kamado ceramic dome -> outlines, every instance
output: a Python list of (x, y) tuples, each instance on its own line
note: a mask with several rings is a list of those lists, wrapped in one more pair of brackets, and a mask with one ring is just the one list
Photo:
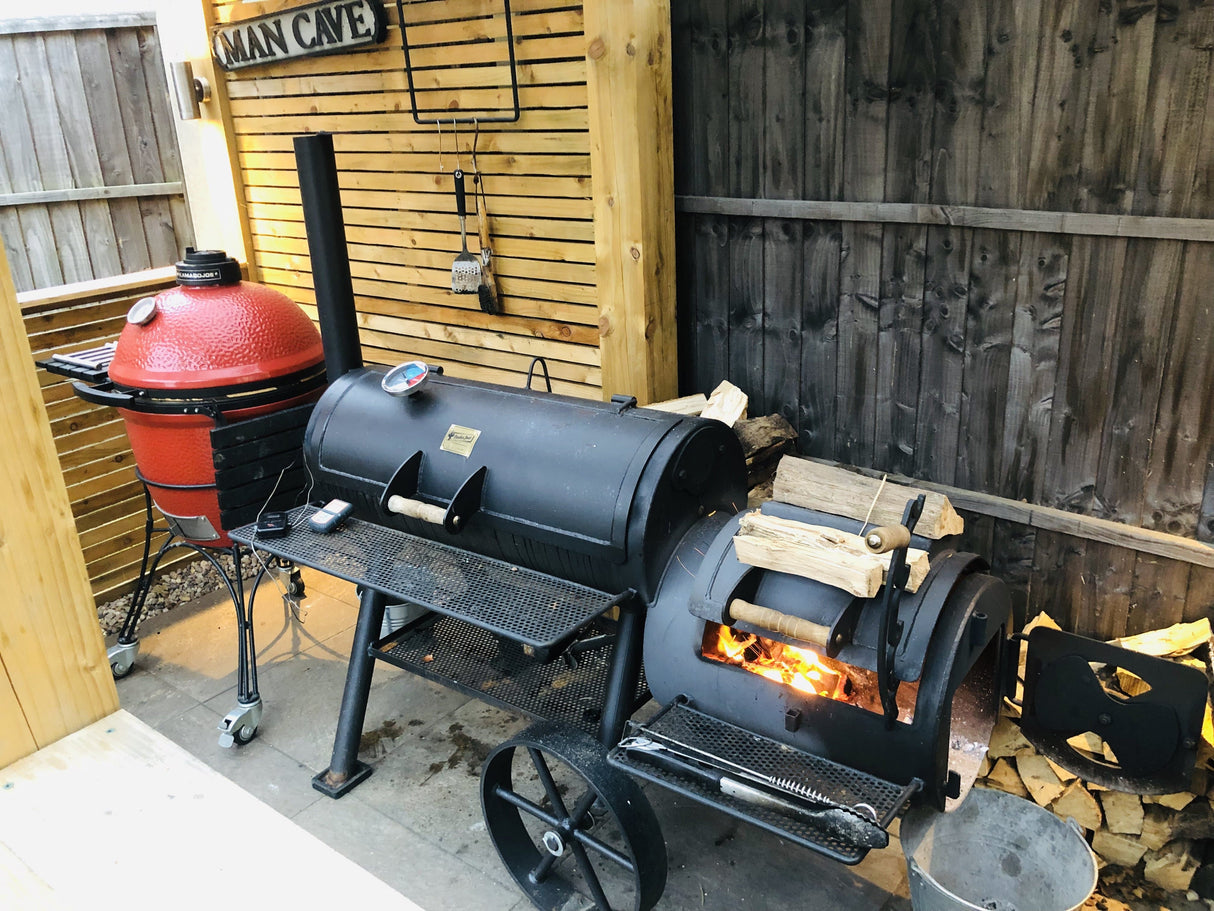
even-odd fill
[(218, 423), (232, 423), (296, 405), (316, 397), (323, 382), (323, 352), (319, 333), (307, 315), (283, 293), (242, 279), (239, 264), (222, 251), (187, 250), (185, 259), (177, 265), (177, 286), (135, 303), (129, 312), (108, 373), (117, 394), (128, 397), (119, 404), (140, 474), (161, 512), (187, 540), (221, 546), (231, 545), (221, 525), (209, 431)]

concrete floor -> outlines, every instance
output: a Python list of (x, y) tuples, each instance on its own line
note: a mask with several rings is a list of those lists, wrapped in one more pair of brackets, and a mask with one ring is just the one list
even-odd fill
[[(248, 746), (219, 748), (217, 725), (235, 703), (236, 642), (232, 605), (217, 593), (153, 619), (140, 628), (141, 653), (131, 674), (117, 683), (123, 707), (428, 911), (525, 911), (532, 908), (500, 861), (481, 821), (478, 792), (479, 765), (487, 750), (526, 726), (526, 720), (377, 662), (366, 722), (362, 759), (375, 767), (373, 776), (339, 801), (325, 797), (311, 787), (310, 777), (328, 766), (357, 609), (352, 585), (307, 570), (302, 623), (286, 610), (276, 592), (263, 588), (255, 614), (260, 690), (266, 710), (258, 735)], [(670, 876), (658, 909), (718, 911), (794, 909), (908, 911), (905, 866), (897, 840), (856, 867), (843, 866), (661, 789), (647, 788), (667, 841)], [(232, 818), (232, 847), (257, 863), (256, 846), (242, 843), (239, 818)], [(267, 868), (267, 878), (282, 874)]]

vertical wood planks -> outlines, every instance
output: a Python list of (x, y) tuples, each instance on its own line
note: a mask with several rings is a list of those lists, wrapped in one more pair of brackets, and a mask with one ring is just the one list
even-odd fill
[(670, 8), (668, 2), (613, 2), (594, 0), (585, 6), (590, 136), (595, 218), (596, 278), (599, 297), (604, 392), (634, 394), (642, 403), (674, 397), (678, 391), (676, 369), (674, 243), (670, 35)]
[(21, 453), (23, 457), (6, 459), (0, 477), (0, 491), (9, 507), (0, 538), (0, 580), (6, 593), (5, 609), (0, 612), (0, 722), (11, 724), (17, 720), (7, 692), (11, 687), (27, 727), (0, 731), (0, 764), (31, 745), (41, 747), (118, 709), (117, 696), (105, 653), (85, 568), (20, 312), (5, 260), (0, 254), (0, 344), (5, 348), (1, 362), (11, 406), (0, 412), (0, 442), (8, 453)]
[[(837, 365), (836, 453), (841, 460), (860, 465), (872, 464), (876, 447), (876, 410), (882, 233), (881, 225), (851, 222), (842, 224), (838, 330), (839, 350), (844, 353)], [(844, 198), (863, 201), (880, 200), (885, 196), (886, 128), (889, 92), (890, 27), (892, 4), (889, 0), (864, 5), (848, 4), (846, 28), (847, 65), (845, 81)]]
[[(119, 27), (4, 35), (0, 40), (0, 85), (8, 102), (1, 116), (6, 143), (0, 162), (0, 193), (46, 190), (88, 189), (181, 181), (175, 133), (154, 29), (126, 24)], [(0, 208), (0, 234), (4, 235), (18, 289), (23, 291), (120, 274), (175, 262), (184, 246), (193, 241), (183, 195), (82, 200), (37, 204), (21, 202)], [(136, 164), (155, 162), (155, 167), (131, 168), (133, 146)], [(120, 84), (114, 83), (115, 62), (110, 45), (117, 55)], [(149, 231), (155, 258), (148, 253)]]

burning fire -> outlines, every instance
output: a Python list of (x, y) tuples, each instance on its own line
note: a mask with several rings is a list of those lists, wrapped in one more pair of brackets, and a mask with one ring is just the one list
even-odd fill
[(702, 654), (710, 659), (737, 666), (768, 679), (800, 691), (842, 701), (851, 693), (851, 681), (841, 668), (832, 668), (825, 658), (810, 650), (796, 647), (714, 623), (706, 623)]

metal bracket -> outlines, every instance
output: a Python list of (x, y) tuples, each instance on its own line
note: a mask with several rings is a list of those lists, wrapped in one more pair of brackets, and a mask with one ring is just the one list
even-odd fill
[[(449, 111), (447, 107), (422, 109), (419, 105), (417, 91), (415, 86), (406, 18), (404, 9), (406, 5), (402, 0), (397, 0), (397, 5), (402, 38), (402, 45), (405, 57), (405, 66), (412, 113), (415, 122), (422, 125), (498, 123), (512, 123), (518, 121), (521, 113), (516, 59), (510, 0), (503, 0), (505, 33), (508, 56), (508, 65), (513, 105), (508, 115), (488, 116), (442, 117), (441, 113)], [(422, 112), (441, 115), (432, 119), (422, 119)]]
[[(1090, 781), (1112, 789), (1148, 794), (1172, 793), (1188, 788), (1195, 760), (1207, 695), (1207, 680), (1200, 670), (1057, 630), (1038, 628), (1029, 634), (1021, 730), (1043, 755)], [(1125, 696), (1106, 690), (1092, 665), (1129, 671), (1150, 687), (1138, 696)], [(1086, 757), (1066, 741), (1088, 731), (1103, 739), (1118, 761)]]

